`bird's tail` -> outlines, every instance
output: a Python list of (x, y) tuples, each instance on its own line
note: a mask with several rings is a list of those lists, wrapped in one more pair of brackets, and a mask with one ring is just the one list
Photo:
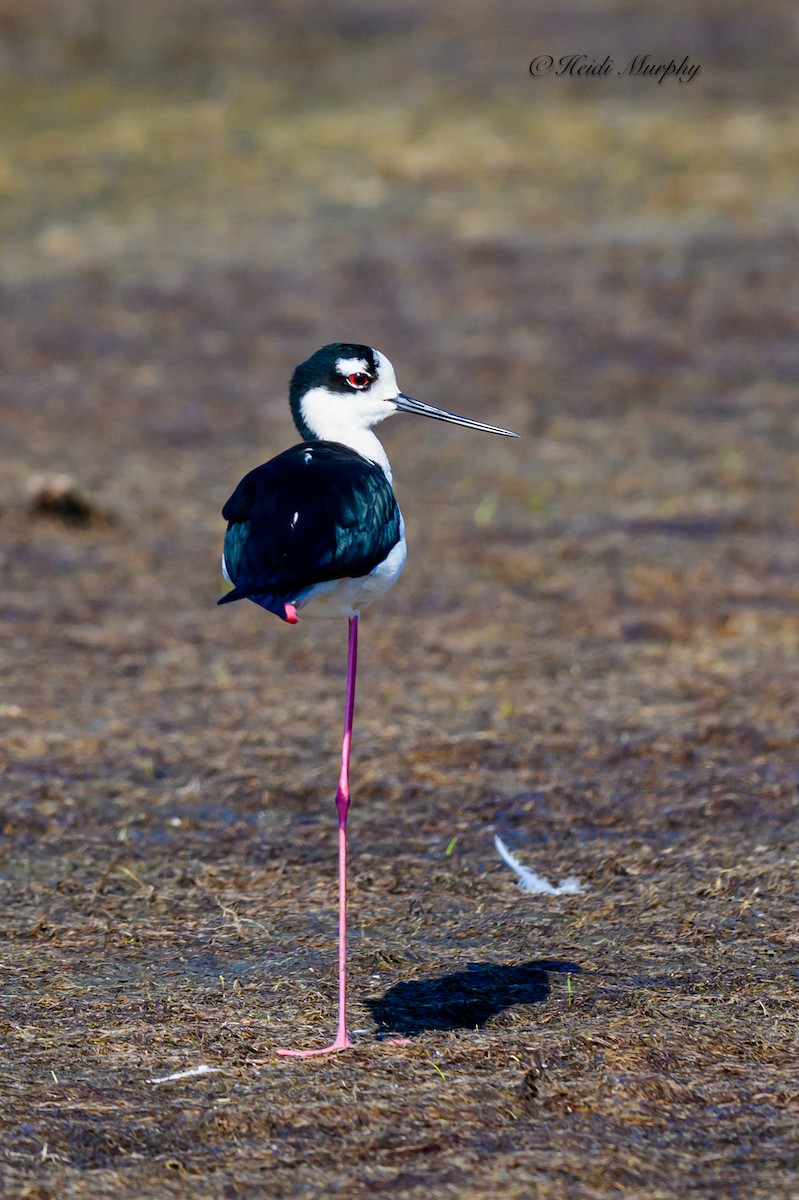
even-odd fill
[(217, 601), (218, 606), (243, 599), (248, 599), (278, 616), (287, 623), (296, 624), (298, 620), (297, 611), (294, 605), (287, 602), (281, 597), (274, 593), (252, 593), (235, 587)]
[(218, 600), (216, 604), (221, 605), (233, 602), (241, 599), (248, 598), (248, 594), (234, 587), (233, 589)]

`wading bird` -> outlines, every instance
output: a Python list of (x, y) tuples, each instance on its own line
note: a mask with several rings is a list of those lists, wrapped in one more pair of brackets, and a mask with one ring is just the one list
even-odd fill
[(412, 399), (399, 391), (393, 366), (381, 352), (363, 345), (336, 343), (321, 348), (293, 372), (289, 397), (294, 422), (304, 440), (246, 475), (222, 510), (228, 526), (224, 544), (223, 573), (234, 588), (218, 602), (222, 604), (246, 598), (294, 625), (307, 607), (309, 615), (349, 618), (349, 631), (344, 726), (340, 775), (336, 796), (339, 836), (339, 1012), (337, 1036), (331, 1045), (319, 1050), (280, 1050), (282, 1054), (307, 1055), (336, 1051), (351, 1046), (346, 1019), (346, 823), (350, 801), (349, 770), (354, 708), (359, 611), (387, 591), (398, 578), (406, 559), (404, 524), (393, 490), (390, 463), (372, 428), (396, 412), (412, 413), (495, 434), (516, 437), (510, 431), (474, 421)]

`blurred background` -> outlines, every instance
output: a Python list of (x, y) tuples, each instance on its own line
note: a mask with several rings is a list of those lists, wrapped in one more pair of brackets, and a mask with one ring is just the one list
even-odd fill
[[(291, 643), (252, 606), (216, 611), (222, 504), (242, 474), (295, 439), (284, 397), (291, 368), (327, 340), (365, 340), (391, 356), (403, 388), (419, 398), (519, 430), (517, 445), (400, 418), (383, 427), (409, 529), (410, 569), (366, 627), (374, 661), (364, 752), (373, 751), (388, 720), (412, 757), (421, 738), (473, 736), (509, 737), (508, 766), (539, 777), (521, 747), (568, 723), (575, 743), (659, 729), (667, 741), (694, 735), (700, 714), (737, 703), (728, 675), (769, 700), (779, 723), (796, 706), (793, 680), (773, 688), (797, 646), (797, 554), (783, 533), (797, 522), (797, 230), (796, 11), (791, 3), (679, 3), (656, 17), (637, 4), (459, 3), (440, 15), (421, 3), (281, 3), (78, 0), (2, 0), (0, 343), (3, 376), (0, 502), (4, 555), (3, 655), (12, 743), (22, 755), (103, 755), (125, 773), (132, 745), (146, 767), (141, 796), (154, 801), (147, 766), (171, 734), (178, 782), (197, 777), (192, 731), (225, 778), (247, 732), (283, 747), (300, 730), (286, 769), (293, 790), (303, 743), (314, 796), (319, 745), (334, 747), (341, 678), (332, 627), (306, 623)], [(578, 54), (615, 64), (605, 77), (531, 76), (532, 58)], [(618, 73), (642, 53), (700, 66), (690, 83)], [(259, 749), (247, 776), (255, 807), (265, 795)], [(263, 688), (285, 697), (281, 711), (264, 714)]]
[[(411, 395), (519, 430), (518, 445), (399, 419), (384, 428), (410, 533), (410, 568), (366, 633), (376, 665), (366, 718), (377, 741), (388, 719), (413, 746), (447, 719), (446, 736), (507, 736), (511, 768), (535, 772), (520, 747), (569, 721), (574, 743), (658, 727), (667, 741), (692, 736), (701, 713), (737, 704), (729, 675), (785, 718), (796, 698), (783, 664), (797, 652), (797, 555), (784, 531), (796, 528), (797, 429), (797, 17), (792, 3), (678, 3), (656, 17), (637, 3), (459, 3), (440, 14), (420, 3), (281, 3), (78, 0), (2, 0), (1, 225), (3, 639), (12, 743), (22, 755), (103, 754), (125, 772), (131, 743), (145, 765), (174, 737), (173, 767), (184, 784), (198, 772), (190, 733), (209, 737), (225, 778), (247, 730), (283, 746), (292, 726), (308, 752), (311, 795), (320, 741), (334, 745), (340, 685), (331, 629), (309, 624), (291, 643), (252, 606), (216, 611), (222, 504), (243, 472), (294, 440), (285, 397), (291, 368), (327, 340), (363, 340), (387, 352)], [(615, 64), (605, 77), (531, 76), (532, 58), (578, 54)], [(700, 66), (689, 83), (618, 73), (642, 53)], [(280, 712), (264, 715), (263, 688), (287, 697)], [(252, 803), (263, 801), (262, 765), (253, 764)], [(318, 691), (325, 722), (309, 722), (307, 705)], [(298, 692), (296, 672), (322, 672)]]

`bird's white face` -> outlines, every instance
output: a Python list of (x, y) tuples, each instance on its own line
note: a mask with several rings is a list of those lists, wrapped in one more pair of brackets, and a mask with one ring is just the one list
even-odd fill
[(322, 384), (312, 388), (303, 396), (300, 405), (304, 422), (322, 439), (351, 444), (353, 435), (369, 429), (397, 411), (396, 401), (400, 393), (394, 369), (390, 361), (377, 350), (372, 350), (374, 364), (361, 357), (340, 357), (335, 362), (335, 378), (331, 379), (329, 387)]
[(392, 401), (400, 394), (393, 366), (386, 356), (373, 349), (375, 369), (373, 370), (367, 360), (360, 358), (340, 358), (336, 360), (335, 368), (337, 375), (344, 380), (354, 393), (368, 393), (370, 398), (382, 401)]
[(290, 388), (290, 402), (296, 426), (305, 440), (330, 441), (346, 445), (381, 466), (390, 480), (391, 475), (387, 457), (372, 428), (396, 412), (415, 414), (470, 428), (507, 436), (517, 436), (506, 430), (466, 418), (417, 400), (400, 392), (392, 363), (380, 352), (363, 344), (333, 343), (318, 351), (295, 369)]

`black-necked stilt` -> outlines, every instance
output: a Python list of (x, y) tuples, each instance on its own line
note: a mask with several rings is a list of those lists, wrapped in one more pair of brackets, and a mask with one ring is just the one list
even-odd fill
[(354, 705), (359, 612), (391, 587), (404, 567), (406, 552), (403, 520), (391, 486), (392, 476), (387, 454), (371, 429), (396, 412), (413, 413), (491, 433), (515, 437), (511, 431), (474, 421), (414, 400), (399, 391), (391, 362), (377, 350), (363, 345), (336, 343), (324, 347), (295, 369), (290, 386), (290, 405), (294, 421), (304, 441), (247, 474), (222, 510), (228, 525), (224, 546), (223, 573), (234, 588), (219, 603), (248, 598), (293, 625), (307, 605), (309, 615), (349, 618), (348, 662), (341, 768), (336, 798), (339, 827), (339, 1019), (336, 1040), (322, 1050), (282, 1050), (278, 1053), (308, 1056), (351, 1046), (346, 1020), (346, 821), (350, 802), (349, 767)]

